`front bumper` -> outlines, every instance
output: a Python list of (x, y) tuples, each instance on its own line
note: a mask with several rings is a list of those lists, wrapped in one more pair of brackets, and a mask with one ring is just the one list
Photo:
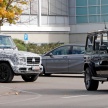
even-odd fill
[(22, 65), (17, 65), (19, 66), (14, 66), (13, 69), (14, 73), (17, 74), (21, 75), (22, 74), (39, 74), (43, 72), (43, 66), (41, 65), (34, 65), (30, 66)]

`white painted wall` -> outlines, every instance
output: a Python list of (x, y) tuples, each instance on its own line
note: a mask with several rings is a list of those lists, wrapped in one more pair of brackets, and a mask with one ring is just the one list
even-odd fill
[[(88, 24), (84, 24), (70, 25), (70, 34), (69, 39), (70, 41), (68, 42), (73, 43), (81, 43), (85, 44), (87, 33), (99, 30), (103, 30), (105, 27), (104, 23), (96, 24), (95, 22), (94, 24), (92, 23), (93, 24), (89, 23)], [(108, 23), (106, 23), (107, 28), (108, 26), (107, 27)]]
[[(28, 42), (35, 43), (55, 43), (59, 42), (64, 43), (69, 43), (69, 34), (68, 33), (62, 34), (64, 33), (27, 33), (28, 35)], [(19, 32), (15, 33), (8, 33), (6, 34), (13, 36), (11, 37), (15, 39), (16, 38), (17, 39), (24, 40), (24, 32), (22, 33), (17, 33)]]
[[(94, 23), (90, 23), (86, 24), (80, 24), (74, 25), (70, 25), (70, 32), (73, 33), (85, 33), (95, 31), (104, 29), (105, 27), (104, 23), (96, 23), (98, 24)], [(108, 25), (107, 23), (106, 26)]]
[(70, 41), (68, 42), (73, 43), (85, 44), (86, 40), (86, 36), (87, 36), (85, 32), (85, 34), (77, 33), (75, 34), (70, 34), (69, 39)]

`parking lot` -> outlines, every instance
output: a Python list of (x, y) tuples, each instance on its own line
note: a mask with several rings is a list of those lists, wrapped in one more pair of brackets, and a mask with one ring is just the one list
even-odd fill
[(101, 83), (99, 86), (98, 91), (86, 91), (84, 84), (83, 77), (83, 75), (74, 75), (70, 74), (72, 75), (53, 75), (49, 77), (41, 76), (40, 76), (36, 82), (28, 82), (30, 83), (25, 82), (18, 76), (14, 77), (12, 83), (1, 83), (0, 86), (0, 107), (3, 108), (108, 108), (108, 84), (107, 82), (102, 85)]

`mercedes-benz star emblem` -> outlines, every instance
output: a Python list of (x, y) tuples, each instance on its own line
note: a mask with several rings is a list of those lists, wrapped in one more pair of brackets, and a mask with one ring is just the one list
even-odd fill
[(32, 58), (32, 62), (35, 62), (35, 58)]

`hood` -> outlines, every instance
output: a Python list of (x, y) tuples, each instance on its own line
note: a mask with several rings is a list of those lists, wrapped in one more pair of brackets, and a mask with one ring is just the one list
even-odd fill
[(10, 50), (0, 50), (0, 53), (3, 54), (8, 55), (6, 54), (11, 55), (17, 55), (19, 57), (41, 57), (39, 55), (31, 52), (22, 51), (14, 50), (8, 49)]

